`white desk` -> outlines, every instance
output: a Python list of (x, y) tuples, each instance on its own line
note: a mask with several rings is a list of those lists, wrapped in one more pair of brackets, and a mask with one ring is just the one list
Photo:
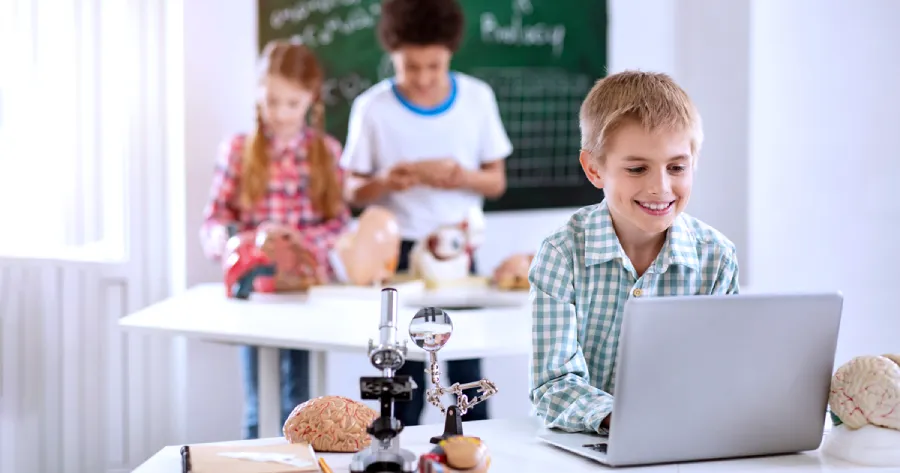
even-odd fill
[[(493, 455), (490, 473), (548, 473), (563, 472), (570, 473), (593, 472), (600, 470), (639, 472), (681, 473), (778, 472), (806, 473), (826, 471), (871, 471), (880, 473), (897, 472), (897, 469), (866, 469), (821, 456), (817, 451), (798, 454), (735, 460), (702, 462), (624, 468), (620, 470), (608, 468), (590, 460), (561, 450), (538, 441), (535, 436), (541, 427), (537, 418), (517, 418), (464, 423), (464, 434), (481, 437)], [(407, 428), (401, 435), (401, 447), (409, 450), (418, 455), (428, 452), (433, 446), (428, 441), (431, 436), (442, 433), (443, 425), (427, 425)], [(170, 473), (180, 471), (179, 446), (170, 446), (163, 449), (135, 470), (134, 473)], [(321, 454), (335, 472), (347, 472), (352, 454)], [(260, 445), (286, 442), (282, 437), (240, 442), (226, 442), (233, 445)]]
[[(304, 349), (313, 352), (312, 397), (329, 394), (323, 391), (327, 385), (326, 354), (330, 351), (354, 352), (366, 357), (369, 338), (377, 342), (380, 316), (380, 300), (375, 289), (376, 297), (339, 300), (325, 297), (311, 298), (295, 295), (254, 294), (250, 300), (228, 299), (223, 284), (203, 284), (120, 319), (122, 330), (180, 336), (228, 344), (259, 346), (259, 430), (261, 436), (278, 436), (281, 432), (278, 348)], [(448, 360), (530, 354), (531, 348), (530, 311), (527, 306), (527, 295), (495, 295), (482, 290), (467, 298), (466, 305), (477, 305), (502, 297), (503, 308), (456, 311), (449, 311), (454, 325), (454, 334), (438, 356), (442, 360)], [(417, 294), (407, 302), (402, 291), (399, 295), (398, 338), (408, 339), (408, 324), (422, 303), (449, 302), (455, 299), (444, 294), (425, 295)], [(409, 359), (424, 361), (427, 353), (410, 342), (408, 346)], [(516, 296), (522, 304), (515, 304)]]

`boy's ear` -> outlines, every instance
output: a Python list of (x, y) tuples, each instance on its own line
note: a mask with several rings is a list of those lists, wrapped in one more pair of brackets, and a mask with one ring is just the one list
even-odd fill
[(597, 159), (592, 156), (589, 151), (581, 149), (580, 153), (579, 160), (583, 170), (587, 178), (596, 188), (601, 189), (604, 187), (602, 175), (600, 171), (601, 164), (599, 163)]

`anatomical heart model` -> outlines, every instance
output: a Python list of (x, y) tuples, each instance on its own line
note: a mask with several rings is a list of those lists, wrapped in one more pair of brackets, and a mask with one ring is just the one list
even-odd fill
[(227, 243), (226, 252), (223, 262), (225, 274), (225, 283), (229, 297), (245, 299), (253, 292), (286, 292), (307, 290), (311, 285), (319, 283), (324, 279), (313, 255), (307, 248), (299, 232), (291, 228), (275, 224), (261, 225), (256, 232), (246, 232), (232, 236)]
[(434, 287), (461, 282), (469, 279), (474, 252), (483, 243), (485, 227), (484, 215), (480, 207), (473, 207), (466, 218), (459, 223), (444, 225), (436, 229), (426, 237), (415, 244), (410, 253), (410, 275), (423, 279), (427, 287)]
[(868, 466), (900, 466), (900, 354), (890, 354), (879, 356), (860, 356), (852, 359), (838, 368), (832, 379), (829, 401), (834, 427), (827, 437), (822, 449), (825, 454), (850, 462)]
[(398, 264), (401, 239), (396, 218), (392, 213), (380, 206), (369, 206), (359, 217), (357, 227), (341, 234), (334, 246), (334, 254), (337, 260), (331, 262), (342, 283), (360, 286), (382, 285), (395, 275)]

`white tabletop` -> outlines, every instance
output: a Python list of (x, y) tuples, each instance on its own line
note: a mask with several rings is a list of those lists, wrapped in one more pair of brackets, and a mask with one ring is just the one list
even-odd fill
[[(539, 419), (525, 418), (493, 420), (464, 423), (464, 434), (480, 437), (486, 444), (492, 456), (491, 473), (538, 473), (559, 472), (576, 473), (603, 470), (637, 472), (641, 473), (649, 471), (665, 473), (762, 472), (792, 472), (797, 473), (831, 471), (873, 471), (881, 473), (896, 472), (898, 469), (867, 469), (824, 457), (817, 451), (797, 454), (734, 460), (701, 462), (623, 468), (619, 470), (608, 468), (592, 461), (545, 444), (536, 439), (536, 433), (540, 430)], [(401, 447), (420, 455), (432, 449), (429, 438), (442, 432), (442, 425), (408, 427), (401, 435)], [(170, 473), (180, 471), (179, 446), (166, 447), (135, 470), (134, 473)], [(352, 454), (321, 454), (335, 472), (347, 472)], [(282, 437), (241, 442), (226, 442), (233, 445), (258, 445), (284, 443)]]
[[(342, 300), (324, 297), (308, 298), (301, 295), (255, 294), (248, 300), (231, 299), (226, 297), (224, 284), (200, 285), (120, 319), (119, 323), (123, 330), (186, 336), (215, 342), (325, 351), (345, 351), (366, 353), (370, 337), (377, 342), (380, 316), (380, 300), (376, 298), (349, 298)], [(439, 354), (439, 359), (446, 360), (529, 354), (531, 350), (530, 311), (527, 305), (527, 295), (504, 294), (499, 307), (476, 310), (448, 310), (454, 325), (453, 335)], [(398, 338), (408, 340), (409, 322), (423, 302), (454, 301), (445, 294), (417, 295), (408, 302), (399, 293)], [(477, 291), (477, 300), (470, 295), (466, 303), (486, 303), (495, 298), (490, 292)], [(426, 360), (428, 354), (409, 342), (409, 359)]]

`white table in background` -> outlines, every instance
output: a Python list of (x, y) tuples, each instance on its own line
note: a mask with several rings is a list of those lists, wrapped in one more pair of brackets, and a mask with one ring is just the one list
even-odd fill
[[(278, 348), (310, 350), (312, 354), (312, 396), (324, 395), (327, 384), (326, 354), (330, 351), (359, 353), (363, 358), (367, 352), (369, 338), (377, 342), (379, 335), (380, 305), (379, 290), (373, 288), (376, 297), (348, 298), (343, 300), (327, 297), (307, 297), (299, 295), (255, 294), (248, 300), (228, 299), (223, 284), (202, 284), (120, 319), (119, 325), (125, 331), (180, 336), (221, 343), (259, 346), (259, 431), (261, 436), (278, 436), (281, 432)], [(527, 354), (531, 352), (530, 314), (526, 294), (521, 305), (507, 293), (503, 308), (450, 311), (456, 334), (440, 352), (441, 361)], [(420, 306), (459, 300), (442, 293), (412, 295), (407, 303), (401, 291), (399, 295), (398, 337), (408, 339), (408, 324)], [(487, 303), (495, 296), (485, 291), (469, 291), (470, 296), (464, 302), (468, 305)], [(409, 359), (423, 361), (427, 359), (426, 352), (408, 342)]]
[[(612, 469), (590, 460), (543, 443), (536, 439), (536, 435), (541, 429), (539, 419), (531, 417), (510, 419), (499, 419), (464, 423), (464, 434), (480, 437), (486, 444), (492, 456), (491, 473), (592, 473), (600, 470), (636, 472), (681, 473), (743, 473), (762, 472), (807, 473), (827, 471), (868, 471), (880, 473), (896, 473), (899, 469), (875, 468), (865, 468), (824, 457), (817, 451), (795, 454), (732, 460), (698, 462)], [(400, 446), (418, 455), (429, 452), (433, 446), (429, 442), (429, 437), (442, 433), (443, 425), (410, 426), (401, 433)], [(170, 446), (163, 449), (136, 469), (133, 473), (170, 473), (180, 471), (180, 446)], [(348, 472), (352, 454), (326, 454), (320, 454), (335, 472)], [(237, 447), (285, 443), (284, 439), (280, 437), (247, 441), (220, 443)]]

